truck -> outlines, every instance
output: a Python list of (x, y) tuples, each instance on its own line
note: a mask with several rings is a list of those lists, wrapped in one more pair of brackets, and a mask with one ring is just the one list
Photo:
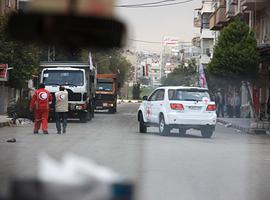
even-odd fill
[(108, 110), (109, 113), (116, 113), (117, 111), (117, 86), (118, 88), (117, 79), (117, 75), (115, 74), (97, 74), (97, 84), (95, 98), (96, 96), (95, 103), (95, 109), (98, 110)]
[(96, 71), (95, 67), (90, 68), (89, 63), (77, 62), (41, 62), (40, 65), (42, 68), (42, 70), (40, 78), (40, 82), (45, 84), (45, 88), (51, 93), (53, 97), (53, 101), (50, 107), (50, 119), (54, 119), (55, 92), (59, 91), (59, 86), (61, 85), (65, 87), (68, 92), (68, 97), (69, 107), (68, 118), (77, 118), (84, 123), (91, 120), (94, 116), (94, 102), (95, 98), (96, 78)]

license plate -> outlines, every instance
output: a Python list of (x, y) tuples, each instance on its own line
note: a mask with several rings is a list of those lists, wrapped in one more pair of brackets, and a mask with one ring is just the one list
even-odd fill
[(102, 106), (96, 106), (96, 109), (102, 109)]
[(107, 103), (103, 103), (103, 106), (106, 107), (109, 105)]
[(195, 111), (201, 110), (201, 107), (199, 106), (189, 106), (189, 109), (192, 110), (197, 110)]

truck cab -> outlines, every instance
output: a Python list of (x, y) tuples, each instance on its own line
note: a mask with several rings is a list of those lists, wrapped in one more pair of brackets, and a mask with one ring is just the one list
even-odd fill
[(116, 113), (117, 111), (117, 75), (115, 74), (97, 74), (96, 96), (95, 105), (95, 109), (98, 110), (107, 110), (111, 113)]
[(90, 120), (93, 116), (94, 111), (95, 81), (95, 74), (94, 69), (92, 70), (89, 69), (89, 63), (70, 63), (72, 62), (62, 63), (52, 62), (50, 63), (42, 63), (41, 66), (43, 69), (41, 75), (41, 82), (45, 84), (47, 90), (51, 92), (53, 97), (53, 102), (51, 108), (51, 117), (53, 117), (54, 110), (55, 100), (54, 96), (55, 92), (59, 91), (59, 86), (62, 85), (65, 87), (68, 92), (69, 104), (69, 111), (68, 116), (72, 118), (79, 118), (81, 122), (85, 122)]

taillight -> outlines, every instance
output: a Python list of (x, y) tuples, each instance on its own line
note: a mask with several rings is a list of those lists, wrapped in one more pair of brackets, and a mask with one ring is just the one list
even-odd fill
[(206, 110), (209, 111), (216, 111), (216, 105), (208, 105)]
[(184, 110), (184, 108), (183, 104), (175, 103), (171, 103), (170, 105), (171, 109), (176, 110)]

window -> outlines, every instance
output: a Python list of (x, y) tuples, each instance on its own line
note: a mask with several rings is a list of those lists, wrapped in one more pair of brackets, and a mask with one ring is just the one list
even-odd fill
[(60, 70), (47, 70), (49, 71), (45, 71), (43, 77), (43, 83), (46, 85), (66, 85), (79, 86), (83, 86), (84, 82), (84, 76), (82, 71), (66, 71), (64, 72)]
[(156, 100), (159, 101), (165, 100), (164, 99), (164, 95), (165, 91), (163, 90), (159, 90), (159, 92), (158, 92)]
[(156, 101), (157, 94), (159, 90), (157, 90), (149, 97), (149, 101)]
[(160, 101), (164, 100), (164, 96), (165, 92), (164, 89), (159, 89), (161, 90), (157, 90), (150, 96), (149, 101)]
[(98, 81), (96, 90), (99, 91), (112, 91), (113, 89), (113, 84), (108, 82), (99, 82)]
[(206, 13), (202, 15), (202, 28), (205, 29), (209, 29), (209, 23), (210, 13)]
[(210, 99), (210, 96), (208, 92), (203, 90), (186, 90), (180, 89), (182, 90), (169, 90), (168, 93), (169, 100), (174, 100), (191, 101), (202, 101), (203, 98), (206, 97), (209, 99)]

